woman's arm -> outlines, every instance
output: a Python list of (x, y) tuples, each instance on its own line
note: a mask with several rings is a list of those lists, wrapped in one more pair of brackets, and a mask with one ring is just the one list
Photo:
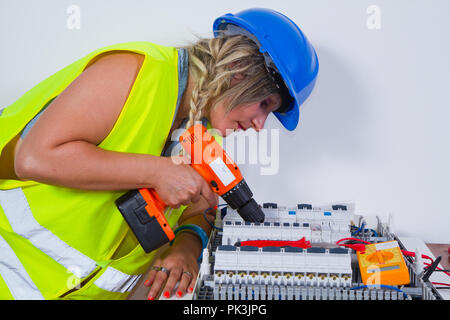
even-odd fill
[(25, 180), (32, 180), (49, 184), (89, 190), (121, 190), (139, 188), (155, 188), (162, 200), (172, 207), (198, 200), (201, 193), (212, 203), (216, 202), (214, 195), (204, 180), (189, 165), (176, 165), (168, 158), (139, 154), (122, 153), (100, 149), (97, 145), (109, 134), (117, 119), (132, 87), (143, 61), (143, 56), (138, 54), (118, 52), (100, 58), (83, 71), (49, 106), (16, 149), (14, 166), (17, 176)]
[[(142, 166), (145, 159), (123, 154), (115, 154), (96, 147), (109, 133), (120, 113), (133, 84), (142, 63), (142, 55), (130, 53), (115, 53), (99, 59), (82, 72), (49, 106), (16, 149), (15, 162), (15, 171), (19, 178), (77, 188), (90, 189), (114, 189), (133, 186), (133, 182), (145, 183), (132, 174), (137, 170), (127, 171), (133, 159), (133, 166)], [(115, 177), (114, 172), (124, 173), (122, 177)]]

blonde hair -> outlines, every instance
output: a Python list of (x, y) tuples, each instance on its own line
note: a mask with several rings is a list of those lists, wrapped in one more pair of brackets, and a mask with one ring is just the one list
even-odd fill
[[(191, 126), (214, 108), (221, 101), (227, 101), (227, 113), (238, 105), (264, 100), (272, 94), (277, 93), (278, 89), (269, 74), (264, 62), (264, 58), (255, 42), (243, 35), (227, 36), (223, 35), (212, 39), (201, 39), (194, 44), (188, 47), (189, 65), (189, 73), (195, 80), (191, 96), (189, 117), (187, 127)], [(231, 87), (231, 80), (237, 76), (242, 77), (241, 81)]]

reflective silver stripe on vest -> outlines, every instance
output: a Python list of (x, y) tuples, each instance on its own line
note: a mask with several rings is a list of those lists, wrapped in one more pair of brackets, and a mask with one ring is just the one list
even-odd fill
[(34, 217), (32, 213), (22, 188), (7, 190), (0, 190), (0, 205), (3, 209), (14, 232), (29, 240), (33, 245), (39, 249), (69, 270), (76, 270), (76, 276), (83, 278), (89, 275), (96, 267), (96, 262), (67, 244), (50, 231), (39, 224)]
[(17, 257), (12, 249), (0, 234), (0, 274), (15, 300), (42, 300), (44, 298), (32, 280), (27, 273), (20, 261)]
[(138, 281), (142, 275), (129, 275), (111, 267), (107, 267), (106, 271), (93, 283), (97, 286), (102, 289), (112, 292), (118, 292), (123, 293), (131, 291)]

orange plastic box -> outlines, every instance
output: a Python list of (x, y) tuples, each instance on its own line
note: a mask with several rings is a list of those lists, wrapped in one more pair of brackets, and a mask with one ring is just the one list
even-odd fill
[(408, 269), (397, 241), (390, 241), (367, 245), (365, 251), (358, 251), (357, 254), (362, 280), (365, 285), (395, 285), (410, 284), (410, 278)]

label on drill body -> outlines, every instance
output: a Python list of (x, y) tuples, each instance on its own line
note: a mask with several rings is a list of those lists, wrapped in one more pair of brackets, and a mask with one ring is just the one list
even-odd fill
[(212, 161), (209, 165), (219, 179), (220, 179), (224, 186), (226, 186), (235, 180), (235, 177), (230, 170), (223, 161), (222, 158), (219, 157)]

